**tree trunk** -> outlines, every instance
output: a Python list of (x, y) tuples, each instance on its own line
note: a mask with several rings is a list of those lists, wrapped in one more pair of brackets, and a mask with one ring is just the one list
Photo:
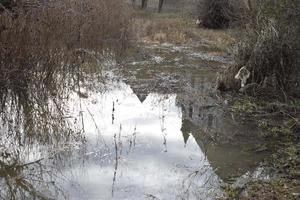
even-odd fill
[(148, 8), (147, 7), (148, 0), (142, 0), (142, 4), (141, 8), (144, 9)]
[(134, 9), (135, 7), (135, 0), (132, 0), (132, 5)]
[(164, 1), (165, 0), (159, 0), (158, 10), (159, 14), (161, 12)]

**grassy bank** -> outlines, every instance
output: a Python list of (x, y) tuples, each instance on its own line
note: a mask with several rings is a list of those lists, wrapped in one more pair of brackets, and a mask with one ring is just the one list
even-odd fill
[(204, 28), (199, 28), (195, 23), (197, 20), (189, 15), (185, 15), (180, 13), (155, 13), (144, 11), (135, 11), (134, 18), (133, 28), (133, 32), (140, 43), (141, 42), (151, 42), (162, 43), (167, 42), (175, 44), (190, 44), (194, 42), (201, 41), (205, 43), (209, 46), (209, 50), (214, 51), (220, 53), (228, 52), (228, 47), (232, 45), (235, 39), (232, 36), (232, 30), (212, 30)]

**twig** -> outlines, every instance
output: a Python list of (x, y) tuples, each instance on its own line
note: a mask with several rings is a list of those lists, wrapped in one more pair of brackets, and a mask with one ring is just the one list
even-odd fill
[(27, 163), (20, 165), (16, 166), (20, 168), (21, 168), (34, 164), (38, 163), (43, 160), (45, 159), (43, 158), (39, 159), (38, 160)]

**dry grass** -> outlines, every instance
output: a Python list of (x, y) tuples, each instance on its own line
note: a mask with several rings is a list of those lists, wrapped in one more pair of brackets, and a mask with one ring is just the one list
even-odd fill
[(269, 1), (264, 1), (260, 6), (260, 15), (257, 15), (257, 23), (247, 31), (239, 44), (236, 58), (237, 62), (243, 65), (246, 65), (252, 74), (250, 82), (258, 84), (264, 87), (268, 85), (271, 89), (283, 94), (285, 96), (287, 95), (298, 96), (299, 98), (300, 86), (299, 78), (300, 74), (299, 66), (300, 44), (299, 38), (300, 30), (300, 8), (299, 1), (291, 1), (289, 2), (281, 0), (276, 3)]
[(95, 56), (101, 57), (105, 54), (116, 56), (120, 55), (127, 46), (127, 40), (130, 34), (128, 26), (130, 20), (127, 8), (121, 0), (87, 0), (83, 1), (77, 0), (53, 0), (43, 4), (38, 1), (18, 1), (18, 6), (13, 11), (3, 9), (0, 13), (0, 114), (1, 128), (2, 132), (10, 132), (16, 134), (38, 134), (42, 136), (46, 133), (52, 138), (54, 133), (60, 135), (65, 127), (63, 100), (68, 97), (68, 91), (79, 88), (79, 83), (84, 81), (85, 77), (82, 67), (85, 61), (91, 59), (89, 54), (82, 51), (90, 52)]
[(238, 72), (241, 66), (235, 65), (230, 65), (232, 66), (228, 66), (224, 69), (220, 70), (217, 74), (216, 84), (216, 88), (222, 91), (233, 90), (238, 90), (240, 87), (240, 81), (236, 80), (235, 77), (235, 76)]
[(237, 31), (233, 29), (223, 30), (215, 30), (203, 28), (196, 28), (198, 29), (194, 29), (192, 33), (195, 36), (193, 37), (204, 39), (211, 48), (218, 52), (229, 53), (230, 53), (232, 49), (231, 48), (236, 41), (233, 35), (233, 34)]
[(190, 21), (185, 18), (179, 16), (175, 14), (165, 13), (159, 14), (155, 13), (151, 13), (144, 11), (145, 12), (136, 11), (133, 26), (133, 31), (136, 35), (136, 38), (141, 41), (167, 42), (178, 43), (183, 43), (189, 41), (191, 38), (188, 31), (192, 28), (185, 29), (188, 27), (193, 27)]
[[(251, 73), (250, 79), (248, 80), (248, 84), (253, 84), (256, 88), (257, 94), (253, 93), (253, 95), (268, 96), (272, 93), (272, 94), (281, 98), (282, 97), (286, 100), (288, 96), (293, 97), (299, 97), (300, 91), (300, 85), (299, 78), (300, 74), (299, 65), (300, 61), (299, 56), (300, 43), (299, 38), (300, 30), (299, 26), (300, 22), (300, 18), (299, 1), (291, 1), (289, 2), (282, 0), (275, 2), (267, 0), (259, 3), (255, 17), (256, 21), (249, 24), (249, 27), (243, 32), (242, 37), (239, 37), (235, 59), (238, 66), (246, 66)], [(229, 73), (225, 79), (229, 80), (232, 76)], [(230, 86), (225, 87), (230, 89)]]
[(18, 6), (14, 8), (13, 12), (9, 10), (5, 10), (0, 13), (0, 40), (1, 44), (0, 49), (0, 85), (1, 89), (10, 88), (25, 88), (32, 84), (44, 87), (52, 86), (57, 77), (57, 73), (74, 71), (74, 65), (82, 62), (83, 56), (78, 49), (85, 49), (96, 52), (102, 53), (109, 50), (119, 55), (127, 45), (127, 40), (129, 31), (128, 26), (129, 20), (126, 8), (120, 0), (115, 1), (105, 0), (96, 1), (92, 0), (81, 1), (76, 0), (74, 1), (51, 1), (47, 3), (39, 3), (39, 1), (33, 1), (29, 3), (26, 1), (18, 1)]
[(159, 43), (168, 42), (176, 44), (182, 44), (200, 40), (204, 42), (209, 46), (209, 50), (217, 53), (218, 54), (223, 53), (228, 51), (228, 47), (232, 45), (234, 41), (230, 30), (212, 30), (203, 28), (199, 28), (195, 23), (197, 20), (189, 16), (184, 16), (179, 14), (171, 13), (167, 13), (155, 14), (147, 12), (136, 12), (133, 25), (133, 31), (140, 42), (157, 42)]

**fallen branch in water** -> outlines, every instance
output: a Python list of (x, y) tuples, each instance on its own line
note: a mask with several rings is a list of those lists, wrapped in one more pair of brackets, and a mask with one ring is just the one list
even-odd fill
[(41, 161), (45, 159), (43, 158), (39, 159), (38, 160), (27, 163), (20, 165), (17, 166), (17, 168), (21, 168), (34, 164), (41, 162)]

